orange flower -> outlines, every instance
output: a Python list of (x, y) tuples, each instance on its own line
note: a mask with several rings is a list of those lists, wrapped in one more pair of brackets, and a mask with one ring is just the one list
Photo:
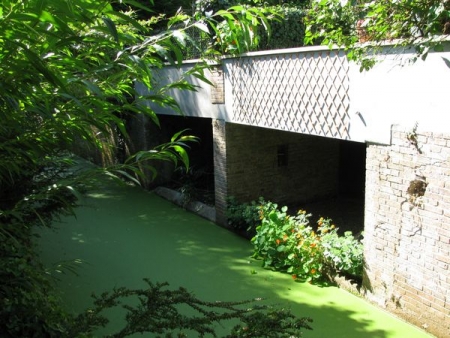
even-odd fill
[(316, 273), (316, 269), (312, 268), (314, 269), (311, 269), (311, 274), (315, 274)]
[(275, 241), (277, 245), (279, 245), (281, 241), (280, 239), (276, 239), (276, 241)]
[(297, 275), (295, 274), (293, 274), (292, 277), (295, 281), (297, 279)]
[(316, 243), (313, 243), (309, 246), (312, 248), (316, 247)]
[(261, 221), (264, 217), (264, 213), (261, 209), (259, 212), (259, 218)]

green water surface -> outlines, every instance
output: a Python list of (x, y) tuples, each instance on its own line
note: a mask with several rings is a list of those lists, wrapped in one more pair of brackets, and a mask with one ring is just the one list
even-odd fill
[[(304, 332), (304, 337), (355, 337), (400, 338), (431, 337), (424, 332), (404, 322), (361, 299), (336, 287), (323, 287), (294, 282), (290, 276), (262, 269), (261, 262), (251, 259), (252, 247), (248, 241), (153, 194), (135, 187), (107, 184), (88, 195), (76, 212), (76, 217), (65, 218), (57, 224), (58, 230), (44, 230), (39, 241), (43, 261), (50, 267), (59, 262), (79, 259), (83, 262), (77, 270), (78, 276), (71, 273), (59, 274), (58, 287), (69, 310), (79, 312), (93, 304), (90, 295), (119, 287), (141, 288), (147, 285), (141, 280), (146, 277), (155, 282), (170, 282), (170, 288), (185, 287), (199, 298), (206, 301), (233, 301), (261, 297), (272, 303), (289, 308), (297, 315), (311, 317), (313, 330)], [(110, 313), (111, 324), (103, 333), (107, 333), (121, 324), (123, 313), (115, 311)]]

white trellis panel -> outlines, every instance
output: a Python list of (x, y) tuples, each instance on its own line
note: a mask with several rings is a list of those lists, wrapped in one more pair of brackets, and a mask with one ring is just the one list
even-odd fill
[(231, 106), (233, 113), (232, 122), (289, 131), (343, 139), (349, 139), (349, 129), (350, 119), (348, 114), (350, 102), (349, 97), (349, 65), (344, 53), (333, 50), (319, 50), (313, 51), (273, 54), (269, 55), (254, 55), (225, 60), (225, 69), (231, 89), (231, 99)]

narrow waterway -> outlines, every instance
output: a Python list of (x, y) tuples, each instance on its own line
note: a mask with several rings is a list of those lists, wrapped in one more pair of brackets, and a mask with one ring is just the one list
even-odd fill
[[(42, 230), (39, 242), (42, 258), (47, 266), (53, 267), (60, 262), (82, 261), (78, 266), (76, 275), (69, 272), (62, 274), (53, 272), (59, 278), (58, 287), (69, 311), (80, 312), (93, 304), (90, 295), (123, 286), (134, 288), (146, 287), (143, 278), (148, 278), (155, 282), (169, 282), (171, 288), (185, 287), (200, 299), (210, 301), (228, 301), (264, 297), (268, 302), (291, 308), (297, 316), (307, 316), (313, 319), (313, 331), (304, 331), (304, 337), (318, 337), (349, 338), (356, 337), (397, 338), (431, 337), (422, 331), (373, 306), (361, 299), (335, 287), (319, 287), (304, 283), (296, 283), (287, 275), (262, 269), (259, 262), (251, 259), (252, 247), (248, 241), (153, 194), (136, 187), (120, 186), (107, 182), (104, 186), (88, 194), (80, 207), (76, 211), (76, 217), (65, 218), (57, 224), (57, 230)], [(99, 334), (109, 333), (122, 324), (123, 311), (111, 311), (109, 315), (112, 324)], [(228, 323), (217, 330), (226, 332)]]

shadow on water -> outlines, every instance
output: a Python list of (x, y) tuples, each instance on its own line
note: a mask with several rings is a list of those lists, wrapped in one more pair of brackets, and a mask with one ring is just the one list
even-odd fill
[[(78, 208), (76, 218), (66, 218), (57, 230), (43, 230), (40, 241), (41, 255), (44, 262), (50, 266), (53, 262), (80, 259), (85, 262), (78, 271), (78, 276), (71, 274), (60, 274), (58, 285), (68, 309), (78, 313), (92, 304), (91, 294), (123, 286), (134, 288), (146, 287), (142, 279), (147, 277), (154, 282), (169, 282), (171, 288), (185, 287), (201, 299), (211, 301), (219, 300), (224, 301), (239, 300), (263, 297), (267, 302), (290, 308), (295, 315), (313, 317), (313, 331), (305, 331), (304, 337), (372, 337), (376, 338), (399, 337), (428, 337), (425, 333), (372, 306), (363, 300), (335, 287), (318, 287), (303, 283), (296, 283), (287, 275), (262, 269), (259, 261), (251, 259), (252, 247), (248, 241), (170, 203), (155, 195), (136, 188), (126, 186), (114, 187), (109, 184), (103, 189), (88, 195), (82, 207)], [(110, 314), (111, 327), (100, 333), (107, 333), (121, 323), (122, 312), (113, 310)], [(218, 331), (227, 329), (227, 322), (223, 328), (218, 326)]]

